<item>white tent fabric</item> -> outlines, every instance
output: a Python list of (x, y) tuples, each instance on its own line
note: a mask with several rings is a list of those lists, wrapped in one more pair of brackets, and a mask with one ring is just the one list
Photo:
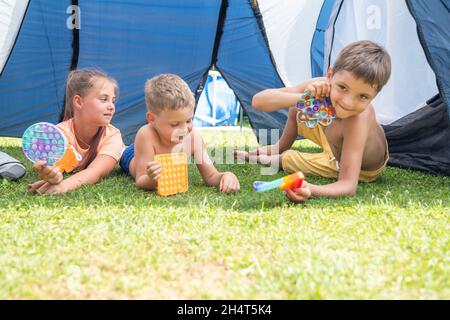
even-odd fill
[(279, 73), (282, 79), (287, 86), (294, 85), (307, 79), (311, 78), (311, 69), (310, 48), (316, 25), (323, 1), (299, 0), (259, 0), (258, 3), (263, 19), (270, 48), (276, 64)]
[(2, 0), (0, 3), (0, 73), (2, 72), (5, 65), (7, 61), (11, 51), (13, 47), (29, 1), (23, 0), (19, 1), (15, 0)]
[[(334, 36), (327, 32), (326, 42), (332, 40), (331, 57), (330, 61), (332, 65), (337, 55), (342, 48), (349, 43), (357, 40), (366, 39), (371, 40), (384, 46), (391, 55), (392, 63), (392, 71), (390, 80), (373, 102), (376, 112), (378, 121), (383, 124), (388, 124), (415, 110), (419, 106), (424, 105), (425, 101), (439, 92), (436, 83), (436, 78), (426, 59), (417, 34), (416, 24), (408, 9), (405, 0), (345, 0), (343, 4), (334, 26)], [(332, 25), (327, 28), (332, 31)]]
[[(438, 93), (435, 76), (427, 61), (417, 35), (416, 24), (407, 7), (405, 0), (347, 0), (335, 2), (335, 13), (343, 2), (335, 23), (334, 19), (330, 19), (325, 42), (325, 62), (331, 53), (330, 61), (332, 66), (338, 52), (346, 45), (351, 42), (364, 39), (371, 40), (384, 46), (390, 53), (392, 60), (392, 72), (390, 80), (373, 102), (376, 112), (378, 121), (383, 124), (389, 124), (423, 105), (426, 100)], [(292, 0), (286, 0), (281, 2), (277, 0), (259, 0), (259, 6), (262, 14), (270, 48), (280, 75), (287, 86), (294, 85), (311, 78), (311, 66), (310, 47), (319, 14), (324, 1)], [(323, 70), (327, 70), (327, 64)]]

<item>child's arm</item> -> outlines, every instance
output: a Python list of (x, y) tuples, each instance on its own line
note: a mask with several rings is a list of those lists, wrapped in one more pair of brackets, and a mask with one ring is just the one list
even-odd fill
[(192, 131), (192, 142), (194, 158), (196, 164), (203, 179), (208, 186), (217, 186), (221, 192), (228, 192), (239, 191), (240, 187), (239, 181), (235, 175), (231, 172), (220, 172), (215, 168), (213, 163), (209, 157), (202, 138), (200, 134), (195, 131)]
[(250, 155), (257, 155), (262, 154), (271, 155), (280, 154), (289, 149), (295, 141), (298, 135), (297, 125), (297, 121), (296, 119), (297, 115), (297, 111), (295, 107), (291, 107), (289, 110), (288, 118), (282, 135), (278, 142), (274, 145), (263, 146), (249, 152)]
[(297, 122), (296, 118), (297, 112), (296, 107), (291, 107), (289, 111), (289, 115), (282, 135), (276, 144), (263, 146), (257, 148), (249, 151), (248, 152), (236, 150), (234, 152), (234, 156), (239, 159), (243, 157), (247, 161), (253, 161), (256, 159), (257, 162), (263, 163), (262, 156), (278, 156), (290, 148), (296, 139), (297, 135)]
[(155, 154), (151, 135), (147, 126), (145, 126), (138, 131), (135, 141), (135, 182), (137, 187), (146, 190), (155, 190), (157, 182), (161, 175), (162, 169), (160, 162), (154, 160)]
[(41, 180), (29, 185), (28, 188), (37, 191), (38, 193), (55, 194), (60, 194), (75, 190), (84, 185), (94, 184), (100, 181), (101, 179), (112, 171), (117, 162), (115, 159), (110, 156), (101, 154), (99, 155), (91, 162), (87, 168), (70, 176), (65, 180), (58, 168), (54, 166), (47, 166), (41, 161), (36, 162), (33, 168), (39, 171), (39, 177), (44, 180)]
[(252, 100), (252, 105), (255, 109), (266, 112), (270, 112), (293, 106), (299, 101), (303, 92), (310, 89), (312, 96), (328, 96), (330, 91), (330, 83), (328, 79), (324, 77), (320, 77), (311, 79), (293, 87), (289, 87), (263, 90), (255, 95)]
[(295, 202), (303, 201), (307, 199), (311, 196), (315, 196), (336, 197), (350, 195), (355, 195), (357, 189), (359, 176), (361, 168), (363, 154), (368, 135), (367, 114), (362, 113), (354, 117), (344, 120), (344, 139), (342, 148), (339, 174), (337, 182), (325, 185), (316, 185), (305, 182), (303, 187), (295, 190), (289, 190), (286, 194), (288, 198)]

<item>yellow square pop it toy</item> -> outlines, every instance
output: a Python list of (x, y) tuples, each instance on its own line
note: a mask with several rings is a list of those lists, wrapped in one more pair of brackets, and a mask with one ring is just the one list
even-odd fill
[(174, 153), (172, 154), (160, 154), (155, 156), (155, 160), (160, 161), (162, 168), (162, 172), (161, 176), (158, 180), (157, 185), (157, 194), (161, 196), (166, 196), (188, 191), (188, 179), (187, 158), (185, 153)]

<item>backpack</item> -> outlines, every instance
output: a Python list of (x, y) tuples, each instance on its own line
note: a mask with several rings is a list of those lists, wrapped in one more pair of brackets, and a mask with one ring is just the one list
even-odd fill
[(24, 176), (25, 175), (26, 169), (24, 165), (18, 160), (12, 157), (5, 153), (0, 151), (0, 178), (5, 178), (11, 180), (17, 180)]

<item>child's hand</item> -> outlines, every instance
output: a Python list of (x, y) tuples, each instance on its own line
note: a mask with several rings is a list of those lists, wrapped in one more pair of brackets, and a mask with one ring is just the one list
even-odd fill
[(148, 176), (149, 176), (150, 180), (155, 181), (156, 181), (161, 177), (162, 169), (161, 163), (158, 161), (152, 161), (147, 163), (146, 171)]
[(291, 189), (286, 189), (286, 197), (290, 200), (297, 203), (302, 202), (308, 200), (311, 196), (311, 191), (306, 181), (304, 181), (301, 188)]
[(40, 180), (38, 181), (27, 185), (27, 188), (32, 191), (41, 194), (51, 194), (53, 195), (66, 193), (67, 189), (65, 188), (64, 183), (54, 184), (52, 184), (44, 180)]
[(222, 176), (220, 182), (219, 188), (220, 192), (222, 192), (226, 193), (238, 191), (240, 190), (240, 186), (239, 182), (237, 178), (233, 173), (229, 172), (225, 172)]
[(38, 173), (39, 178), (49, 183), (49, 184), (56, 185), (62, 182), (63, 180), (63, 176), (60, 170), (57, 166), (46, 165), (45, 161), (41, 160), (40, 160), (33, 164), (33, 169), (35, 169)]
[(329, 79), (325, 77), (317, 77), (319, 78), (315, 78), (311, 79), (306, 87), (306, 90), (310, 90), (313, 97), (317, 97), (322, 98), (330, 95), (331, 89), (331, 85)]

